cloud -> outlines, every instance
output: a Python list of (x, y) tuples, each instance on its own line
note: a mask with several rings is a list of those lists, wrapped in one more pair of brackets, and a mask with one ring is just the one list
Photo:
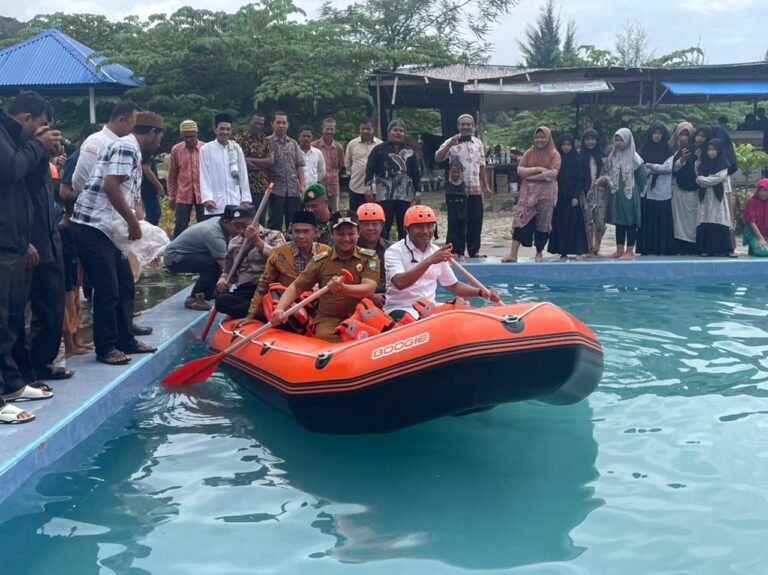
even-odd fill
[(707, 15), (728, 12), (741, 11), (753, 6), (758, 7), (758, 0), (730, 0), (718, 2), (704, 2), (696, 0), (683, 0), (680, 5), (682, 9), (700, 14)]

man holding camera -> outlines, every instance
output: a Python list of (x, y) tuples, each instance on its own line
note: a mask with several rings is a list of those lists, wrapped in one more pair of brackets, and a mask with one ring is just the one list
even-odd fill
[(481, 237), (483, 218), (483, 195), (490, 197), (492, 193), (487, 181), (485, 166), (485, 149), (481, 140), (474, 136), (475, 125), (473, 117), (469, 114), (463, 114), (458, 119), (458, 127), (459, 133), (444, 142), (435, 154), (435, 161), (440, 163), (448, 159), (451, 163), (455, 160), (461, 163), (464, 169), (464, 179), (468, 195), (467, 202), (467, 216), (465, 220), (467, 227), (467, 250), (470, 258), (485, 257), (480, 254)]

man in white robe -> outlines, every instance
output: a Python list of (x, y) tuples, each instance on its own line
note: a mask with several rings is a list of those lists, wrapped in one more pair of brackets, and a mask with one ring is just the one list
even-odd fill
[(232, 132), (232, 118), (226, 114), (218, 114), (215, 119), (214, 131), (216, 136), (215, 140), (202, 146), (200, 153), (200, 184), (202, 201), (204, 205), (206, 218), (222, 215), (226, 205), (250, 204), (251, 200), (248, 178), (248, 172), (244, 154), (241, 147), (231, 138)]

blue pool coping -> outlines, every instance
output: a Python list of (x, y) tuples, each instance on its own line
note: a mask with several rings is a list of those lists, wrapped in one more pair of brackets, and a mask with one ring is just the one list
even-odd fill
[[(66, 364), (78, 373), (71, 379), (52, 383), (56, 396), (51, 400), (22, 404), (37, 415), (37, 419), (29, 424), (0, 426), (0, 505), (34, 474), (59, 459), (88, 437), (100, 426), (170, 369), (192, 341), (198, 338), (209, 313), (186, 310), (183, 303), (191, 288), (186, 288), (142, 315), (141, 323), (154, 327), (153, 335), (140, 338), (158, 347), (158, 352), (148, 355), (136, 355), (129, 365), (118, 367), (95, 363), (93, 354), (70, 358)], [(720, 259), (690, 258), (641, 258), (627, 262), (611, 260), (576, 262), (547, 261), (543, 263), (524, 262), (502, 265), (498, 258), (489, 257), (486, 261), (471, 260), (463, 264), (478, 280), (511, 285), (565, 285), (573, 287), (595, 285), (713, 285), (717, 284), (768, 285), (768, 262), (757, 258)]]

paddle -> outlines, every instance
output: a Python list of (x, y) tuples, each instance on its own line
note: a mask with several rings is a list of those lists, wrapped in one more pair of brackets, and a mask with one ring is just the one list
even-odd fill
[[(486, 292), (486, 293), (490, 293), (490, 290), (487, 288), (464, 267), (460, 264), (453, 258), (450, 259), (450, 264), (463, 274), (474, 286)], [(496, 305), (504, 305), (500, 300)]]
[[(169, 386), (182, 386), (205, 381), (212, 375), (220, 363), (225, 357), (271, 328), (275, 326), (271, 323), (267, 323), (237, 343), (220, 352), (213, 355), (193, 360), (174, 370), (163, 378), (162, 382)], [(308, 297), (289, 308), (285, 313), (287, 318), (317, 299), (327, 292), (331, 286), (327, 285)], [(345, 269), (341, 269), (341, 281), (349, 281), (353, 279), (352, 273)]]
[[(242, 243), (231, 268), (226, 279), (228, 285), (238, 268), (245, 253), (245, 248), (249, 242), (246, 238)], [(258, 226), (260, 217), (266, 208), (267, 203), (274, 185), (270, 183), (263, 197), (252, 221), (252, 225)], [(201, 341), (205, 341), (211, 328), (217, 313), (217, 311), (214, 303), (204, 328), (200, 337)]]

